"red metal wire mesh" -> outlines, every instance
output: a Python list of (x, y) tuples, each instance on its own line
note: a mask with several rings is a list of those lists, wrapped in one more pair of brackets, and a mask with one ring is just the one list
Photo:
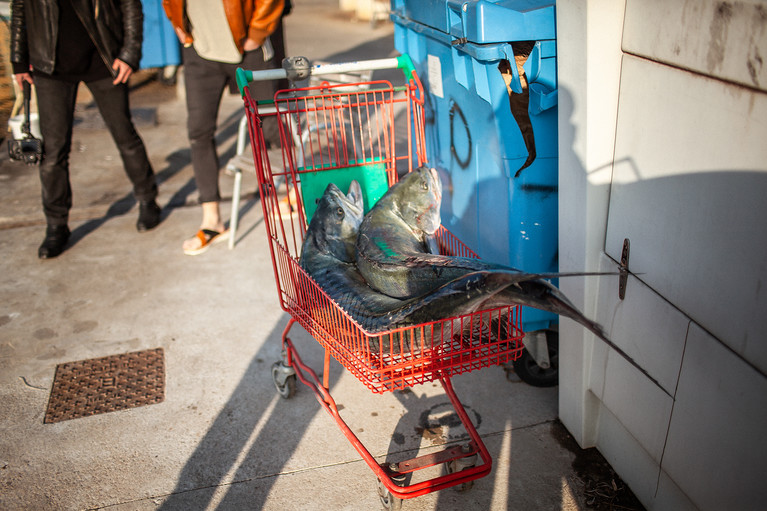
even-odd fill
[[(339, 170), (352, 172), (372, 163), (384, 169), (389, 187), (403, 173), (425, 163), (423, 91), (417, 76), (403, 87), (394, 87), (386, 81), (297, 89), (277, 92), (273, 109), (257, 104), (246, 89), (244, 97), (262, 204), (280, 303), (330, 354), (369, 388), (378, 393), (423, 383), (516, 359), (523, 348), (519, 306), (508, 306), (375, 334), (366, 331), (325, 293), (299, 265), (299, 256), (308, 221), (302, 194), (302, 177), (308, 172)], [(261, 128), (262, 120), (269, 115), (278, 116), (282, 148), (282, 167), (271, 164)], [(442, 254), (468, 257), (477, 256), (446, 229), (440, 228), (438, 239)]]

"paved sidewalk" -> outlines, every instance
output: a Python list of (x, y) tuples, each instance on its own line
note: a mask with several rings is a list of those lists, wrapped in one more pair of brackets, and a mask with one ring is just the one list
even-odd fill
[[(0, 490), (0, 509), (227, 510), (379, 510), (375, 477), (305, 387), (289, 402), (277, 397), (269, 368), (280, 356), (280, 335), (289, 318), (279, 309), (254, 175), (245, 174), (239, 230), (234, 251), (221, 243), (197, 258), (183, 255), (180, 243), (195, 232), (200, 217), (186, 136), (184, 102), (176, 88), (149, 82), (135, 88), (132, 99), (140, 130), (159, 178), (164, 220), (156, 230), (140, 234), (135, 229), (137, 208), (113, 144), (86, 98), (79, 102), (71, 163), (75, 205), (71, 215), (72, 241), (64, 254), (53, 260), (39, 261), (35, 255), (44, 232), (36, 170), (2, 158), (0, 172)], [(453, 384), (493, 456), (494, 470), (467, 492), (448, 490), (404, 502), (405, 510), (464, 509), (574, 510), (585, 509), (584, 466), (595, 452), (580, 451), (557, 420), (557, 388), (539, 389), (522, 383), (500, 366), (456, 377)], [(462, 430), (451, 426), (448, 401), (438, 384), (428, 384), (376, 397), (333, 361), (330, 367), (331, 392), (360, 439), (378, 459), (406, 457), (464, 439)], [(49, 424), (43, 423), (57, 364), (162, 347), (165, 365), (165, 399), (160, 403)], [(338, 11), (336, 1), (295, 0), (294, 13), (287, 18), (288, 54), (330, 61), (358, 60), (393, 55), (391, 23), (380, 23), (375, 29)], [(237, 96), (227, 96), (222, 105), (219, 138), (223, 163), (232, 155), (243, 104)], [(319, 371), (322, 366), (322, 349), (298, 326), (291, 335), (304, 359)], [(221, 173), (224, 215), (228, 216), (233, 178)]]

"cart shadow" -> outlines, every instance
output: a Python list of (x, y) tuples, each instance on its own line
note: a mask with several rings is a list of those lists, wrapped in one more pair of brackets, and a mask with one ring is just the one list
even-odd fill
[[(256, 353), (236, 388), (180, 472), (176, 486), (159, 507), (164, 510), (242, 509), (245, 502), (248, 509), (265, 509), (272, 489), (280, 478), (311, 467), (332, 466), (340, 462), (321, 448), (310, 452), (323, 461), (313, 462), (302, 457), (298, 464), (295, 457), (300, 443), (307, 441), (307, 430), (321, 409), (312, 392), (300, 383), (296, 395), (287, 401), (277, 396), (271, 377), (271, 364), (280, 358), (281, 334), (289, 318), (285, 314), (263, 342), (263, 347)], [(391, 434), (386, 459), (378, 458), (381, 462), (391, 463), (405, 460), (434, 449), (468, 441), (468, 437), (444, 392), (424, 397), (407, 388), (392, 394), (404, 409)], [(477, 481), (474, 490), (463, 492), (447, 489), (436, 493), (436, 509), (492, 509), (496, 484), (492, 475)], [(463, 405), (486, 444), (492, 460), (509, 459), (510, 454), (501, 452), (511, 446), (495, 440), (503, 431), (487, 431), (488, 420), (483, 431), (483, 414), (496, 416), (494, 421), (509, 424), (512, 419), (511, 407), (499, 410), (496, 403)], [(291, 339), (297, 344), (303, 360), (311, 367), (322, 367), (323, 350), (301, 327), (291, 331)], [(340, 364), (332, 360), (329, 377), (331, 395), (344, 370)], [(375, 496), (375, 477), (363, 463), (356, 470), (367, 480), (371, 499)], [(562, 478), (555, 472), (550, 481), (538, 481), (543, 485), (560, 488)], [(333, 500), (323, 504), (318, 502), (316, 509), (332, 509)], [(319, 487), (332, 486), (333, 481), (317, 482)], [(498, 385), (515, 385), (503, 379)], [(365, 408), (370, 403), (357, 403), (356, 407)], [(464, 388), (458, 394), (470, 395), (468, 389)], [(302, 491), (317, 492), (313, 486)], [(390, 399), (383, 395), (375, 399)]]
[[(274, 387), (271, 374), (271, 364), (281, 359), (281, 337), (289, 317), (285, 314), (264, 340), (262, 348), (256, 353), (236, 388), (180, 472), (176, 487), (160, 506), (162, 510), (201, 510), (213, 507), (219, 509), (242, 509), (245, 501), (248, 509), (262, 509), (272, 487), (285, 468), (305, 434), (307, 427), (320, 408), (312, 393), (301, 386), (294, 397), (287, 401), (279, 397)], [(302, 358), (313, 367), (321, 366), (323, 349), (300, 328), (291, 330), (291, 339), (300, 338)], [(338, 381), (342, 368), (337, 364), (331, 364), (329, 377), (332, 382)], [(237, 488), (242, 486), (248, 488), (244, 497)]]

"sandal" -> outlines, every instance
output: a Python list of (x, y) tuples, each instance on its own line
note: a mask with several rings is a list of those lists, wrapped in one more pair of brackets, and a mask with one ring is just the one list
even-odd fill
[(221, 232), (208, 229), (200, 229), (196, 234), (196, 238), (200, 241), (201, 245), (199, 247), (191, 249), (184, 249), (184, 253), (187, 255), (198, 255), (204, 252), (214, 244), (224, 241), (229, 238), (230, 232), (228, 229)]
[(298, 214), (298, 203), (295, 189), (291, 187), (287, 195), (279, 200), (275, 209), (275, 213), (280, 215), (281, 218), (296, 218)]

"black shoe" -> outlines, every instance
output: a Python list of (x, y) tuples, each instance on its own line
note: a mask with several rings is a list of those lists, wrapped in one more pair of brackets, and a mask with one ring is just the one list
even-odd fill
[(139, 232), (142, 232), (150, 230), (157, 226), (160, 222), (161, 218), (161, 209), (154, 199), (150, 201), (139, 201), (139, 215), (136, 227)]
[(45, 259), (54, 258), (62, 253), (70, 237), (70, 231), (67, 225), (49, 226), (46, 228), (46, 236), (38, 251), (38, 255), (40, 259)]

